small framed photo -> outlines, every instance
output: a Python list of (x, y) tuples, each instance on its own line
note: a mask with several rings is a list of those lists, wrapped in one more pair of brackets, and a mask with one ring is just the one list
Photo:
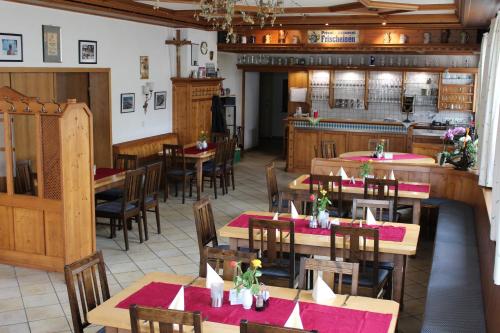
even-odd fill
[(130, 113), (135, 112), (135, 93), (123, 93), (125, 94), (121, 94), (121, 108), (120, 112), (123, 113)]
[(162, 109), (166, 109), (166, 105), (167, 93), (166, 91), (162, 91), (158, 92), (155, 92), (154, 95), (154, 108), (155, 110)]
[(149, 79), (149, 57), (147, 56), (140, 56), (140, 79)]
[(23, 42), (22, 35), (20, 34), (0, 33), (0, 61), (5, 62), (23, 62)]
[(56, 26), (42, 25), (43, 45), (43, 62), (50, 63), (62, 63), (61, 44), (61, 28)]
[(79, 54), (79, 64), (97, 64), (97, 41), (83, 40), (79, 40), (78, 42)]

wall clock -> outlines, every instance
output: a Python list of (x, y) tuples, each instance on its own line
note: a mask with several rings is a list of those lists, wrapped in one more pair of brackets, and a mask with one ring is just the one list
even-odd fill
[(203, 41), (200, 46), (200, 50), (203, 55), (206, 55), (208, 50), (208, 47), (207, 42)]

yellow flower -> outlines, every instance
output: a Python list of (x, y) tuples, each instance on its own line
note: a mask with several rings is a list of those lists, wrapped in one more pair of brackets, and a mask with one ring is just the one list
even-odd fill
[(262, 266), (261, 260), (257, 259), (255, 259), (251, 261), (252, 266), (255, 268), (261, 268)]
[(327, 192), (327, 191), (323, 189), (323, 190), (320, 191), (320, 193), (324, 196), (326, 196)]

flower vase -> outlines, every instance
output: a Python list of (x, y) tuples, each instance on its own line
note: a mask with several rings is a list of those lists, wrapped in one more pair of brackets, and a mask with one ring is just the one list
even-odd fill
[(208, 144), (206, 140), (202, 141), (202, 149), (204, 149), (204, 150), (208, 148)]
[(196, 144), (196, 146), (198, 150), (202, 150), (203, 148), (202, 142), (201, 141), (197, 141)]
[(244, 309), (247, 310), (251, 309), (253, 302), (253, 296), (251, 290), (247, 288), (245, 288), (240, 291), (242, 294), (242, 298), (243, 302), (242, 303)]
[(329, 214), (327, 210), (320, 210), (318, 214), (318, 223), (322, 229), (328, 229), (329, 227)]

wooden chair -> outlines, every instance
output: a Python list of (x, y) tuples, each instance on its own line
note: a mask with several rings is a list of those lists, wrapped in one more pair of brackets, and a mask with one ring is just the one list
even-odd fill
[[(262, 276), (260, 280), (266, 284), (271, 285), (292, 288), (294, 287), (297, 274), (296, 266), (294, 222), (275, 221), (250, 218), (249, 225), (249, 242), (250, 252), (254, 252), (256, 249), (260, 249), (260, 256), (262, 263)], [(284, 243), (287, 239), (287, 244)]]
[[(390, 220), (399, 221), (399, 214), (397, 213), (398, 201), (398, 190), (399, 184), (398, 180), (383, 179), (371, 178), (366, 178), (364, 186), (364, 199), (389, 200), (393, 202), (393, 219)], [(391, 190), (394, 193), (391, 196)], [(388, 217), (383, 219), (388, 220)]]
[(67, 289), (71, 312), (73, 327), (73, 332), (78, 333), (83, 333), (85, 328), (90, 325), (87, 318), (87, 313), (110, 298), (110, 295), (102, 252), (98, 251), (91, 255), (69, 265), (65, 265), (64, 269), (65, 279)]
[[(153, 333), (157, 332), (164, 333), (171, 333), (176, 332), (183, 333), (185, 332), (202, 333), (202, 319), (200, 311), (191, 312), (145, 307), (132, 304), (129, 309), (131, 324), (131, 333), (142, 333), (146, 332)], [(184, 325), (194, 327), (184, 331)], [(174, 331), (174, 325), (178, 326)], [(149, 322), (148, 328), (145, 324)], [(159, 329), (154, 329), (156, 325)]]
[(169, 185), (173, 182), (175, 186), (175, 195), (178, 196), (178, 182), (182, 182), (182, 203), (185, 204), (185, 196), (186, 184), (189, 180), (189, 196), (192, 197), (192, 182), (196, 177), (196, 170), (188, 169), (186, 165), (186, 161), (184, 153), (184, 147), (181, 145), (163, 144), (164, 173), (165, 177), (164, 199), (165, 203), (169, 194)]
[(272, 212), (277, 211), (278, 207), (279, 199), (279, 191), (278, 187), (277, 180), (274, 163), (269, 163), (271, 164), (266, 165), (266, 177), (268, 197), (269, 207), (269, 211)]
[(31, 164), (31, 160), (20, 160), (16, 162), (16, 168), (15, 189), (15, 193), (17, 194), (36, 195), (36, 192), (34, 182), (34, 175), (32, 171)]
[[(308, 277), (312, 277), (314, 275), (307, 273), (314, 272), (332, 273), (330, 275), (331, 278), (332, 276), (333, 286), (332, 290), (336, 293), (343, 294), (343, 289), (342, 289), (344, 278), (343, 280), (344, 274), (351, 276), (350, 295), (356, 296), (358, 287), (359, 263), (354, 263), (335, 261), (316, 259), (302, 257), (300, 262), (299, 281), (299, 288), (306, 290), (313, 287), (313, 281), (308, 281)], [(323, 276), (325, 283), (327, 279)], [(336, 284), (338, 288), (334, 288)]]
[[(220, 180), (220, 187), (222, 190), (222, 195), (226, 194), (225, 170), (226, 168), (226, 154), (228, 147), (228, 141), (224, 141), (217, 144), (215, 151), (215, 156), (213, 160), (208, 162), (204, 163), (203, 168), (203, 180), (206, 177), (209, 177), (211, 186), (213, 186), (215, 199), (217, 199), (217, 178), (221, 179)], [(202, 180), (202, 192), (204, 189), (204, 183)]]
[(318, 158), (323, 158), (327, 159), (336, 158), (337, 156), (336, 149), (336, 145), (335, 141), (321, 141), (320, 145), (319, 147), (315, 146), (315, 156)]
[(282, 327), (264, 324), (255, 323), (249, 322), (246, 320), (241, 320), (240, 325), (240, 333), (319, 333), (315, 330), (311, 330), (311, 331), (299, 329)]
[(212, 132), (211, 137), (211, 142), (213, 143), (217, 143), (227, 141), (230, 139), (230, 135), (229, 130), (225, 132)]
[[(379, 267), (379, 230), (370, 228), (362, 228), (351, 226), (343, 226), (333, 225), (331, 229), (331, 260), (334, 261), (338, 258), (343, 258), (343, 261), (354, 263), (359, 263), (359, 272), (358, 287), (360, 294), (371, 297), (377, 298), (382, 295), (386, 298), (392, 299), (392, 284), (391, 271)], [(373, 243), (373, 251), (367, 251), (367, 238)], [(344, 276), (343, 284), (352, 284), (353, 282), (349, 276)], [(340, 238), (342, 246), (340, 250), (336, 248), (336, 237)]]
[(232, 138), (234, 139), (230, 139), (228, 145), (226, 153), (225, 173), (226, 181), (226, 194), (228, 191), (227, 187), (230, 183), (234, 192), (235, 188), (235, 183), (234, 166), (234, 162), (236, 146), (237, 142), (236, 143), (236, 138)]
[[(330, 216), (339, 217), (346, 217), (347, 215), (343, 208), (342, 178), (341, 176), (334, 176), (324, 175), (310, 174), (310, 193), (314, 193), (318, 195), (320, 190), (324, 189), (328, 191), (328, 196), (332, 204), (328, 208)], [(314, 189), (314, 184), (315, 186), (317, 182), (317, 190)], [(337, 191), (334, 191), (334, 186), (337, 186)]]
[(279, 193), (279, 198), (278, 203), (277, 212), (282, 213), (291, 213), (291, 201), (296, 208), (298, 213), (302, 215), (312, 215), (312, 206), (313, 202), (310, 198), (310, 194), (303, 192), (297, 192), (283, 191)]
[(161, 230), (159, 208), (159, 195), (161, 179), (162, 162), (158, 162), (153, 164), (146, 166), (144, 183), (141, 207), (142, 209), (142, 214), (144, 221), (144, 225), (145, 239), (148, 240), (147, 212), (151, 211), (152, 212), (154, 211), (156, 216), (157, 228), (158, 234), (161, 234)]
[(129, 250), (128, 234), (127, 230), (129, 221), (133, 218), (138, 222), (140, 242), (143, 243), (143, 222), (140, 217), (141, 211), (142, 191), (142, 184), (145, 173), (144, 167), (133, 171), (127, 171), (124, 186), (124, 194), (121, 200), (117, 201), (107, 202), (97, 205), (95, 211), (96, 217), (109, 218), (111, 222), (110, 224), (111, 230), (111, 237), (115, 237), (116, 226), (115, 221), (119, 220), (119, 226), (123, 227), (125, 246), (126, 250)]
[(390, 151), (389, 139), (369, 139), (368, 144), (368, 150), (372, 152), (374, 152), (375, 151), (378, 144), (383, 144), (384, 146), (384, 151)]
[[(369, 208), (377, 221), (384, 221), (393, 222), (393, 201), (389, 200), (358, 199), (353, 199), (352, 216), (353, 219), (366, 219), (366, 213)], [(361, 214), (359, 214), (361, 208)]]
[[(113, 160), (113, 168), (122, 170), (126, 171), (131, 170), (135, 170), (138, 166), (138, 155), (122, 154), (115, 154)], [(96, 201), (113, 201), (121, 199), (123, 195), (123, 188), (113, 188), (96, 194), (95, 197)]]
[(222, 268), (223, 273), (221, 277), (227, 281), (232, 281), (235, 274), (235, 269), (230, 265), (231, 261), (241, 262), (243, 264), (249, 265), (251, 261), (257, 258), (257, 254), (254, 252), (244, 252), (233, 250), (224, 249), (208, 247), (204, 247), (202, 254), (202, 261), (200, 259), (199, 276), (205, 278), (207, 273), (206, 268), (207, 263), (211, 265), (218, 274)]
[(203, 258), (202, 256), (204, 248), (210, 244), (214, 248), (230, 249), (229, 247), (224, 245), (219, 246), (217, 236), (213, 214), (211, 204), (208, 198), (202, 198), (201, 200), (194, 203), (193, 208), (196, 229), (199, 249), (200, 257), (200, 263)]

